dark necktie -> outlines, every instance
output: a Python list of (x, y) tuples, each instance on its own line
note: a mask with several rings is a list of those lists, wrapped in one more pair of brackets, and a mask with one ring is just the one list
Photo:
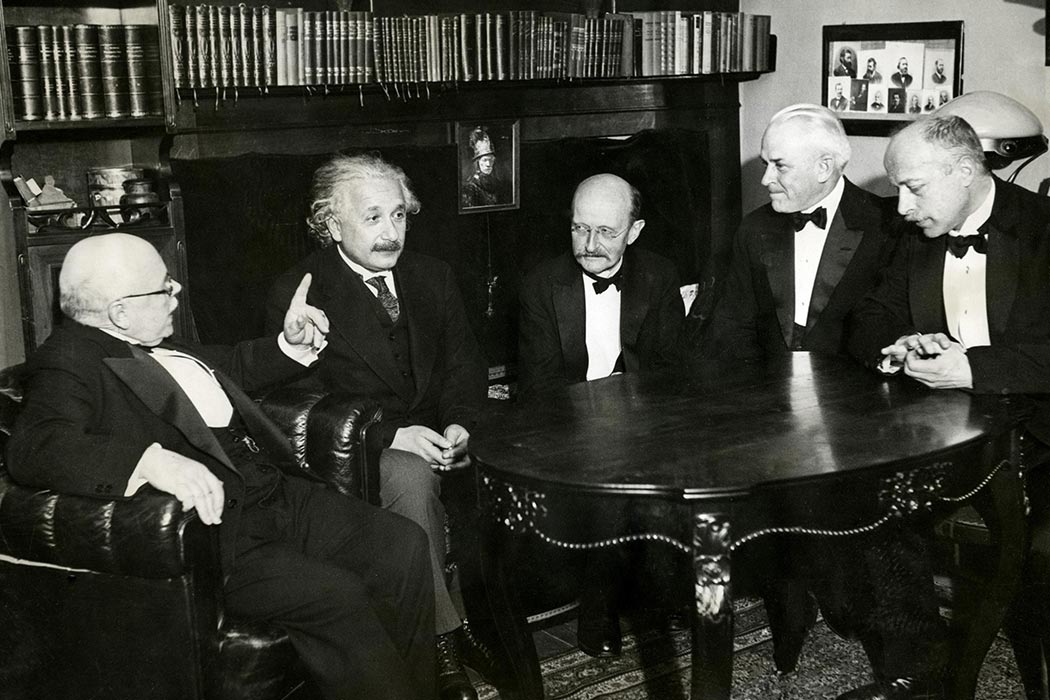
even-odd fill
[(819, 228), (823, 230), (827, 222), (827, 212), (824, 207), (820, 207), (809, 213), (795, 212), (790, 213), (790, 215), (793, 227), (796, 232), (801, 231), (805, 226), (807, 222), (812, 222)]
[(601, 294), (611, 286), (615, 286), (618, 291), (622, 289), (623, 266), (613, 275), (607, 278), (601, 277), (586, 270), (582, 270), (586, 276), (593, 280), (593, 286), (596, 294)]
[(963, 258), (971, 247), (979, 254), (985, 254), (987, 250), (987, 237), (982, 233), (963, 236), (948, 236), (948, 250), (957, 258)]
[(384, 276), (377, 276), (366, 280), (368, 284), (378, 291), (377, 297), (393, 322), (397, 321), (399, 317), (399, 303), (397, 297), (392, 294), (388, 287)]

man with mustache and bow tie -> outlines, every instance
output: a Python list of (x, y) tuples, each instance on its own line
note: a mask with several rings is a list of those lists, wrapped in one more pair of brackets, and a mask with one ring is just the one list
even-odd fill
[(741, 223), (735, 239), (730, 267), (708, 326), (702, 330), (702, 319), (691, 318), (687, 323), (690, 343), (701, 351), (688, 353), (690, 361), (703, 362), (712, 356), (749, 360), (794, 351), (808, 351), (845, 354), (844, 321), (855, 305), (874, 286), (878, 270), (889, 262), (897, 239), (887, 233), (888, 208), (880, 198), (855, 186), (843, 174), (852, 152), (840, 120), (829, 110), (818, 105), (800, 104), (785, 108), (772, 116), (761, 141), (761, 158), (765, 167), (761, 183), (768, 191), (771, 202), (748, 214)]
[[(544, 389), (606, 377), (618, 372), (634, 372), (672, 367), (675, 362), (677, 337), (685, 314), (675, 265), (660, 255), (633, 246), (645, 226), (640, 192), (624, 179), (608, 173), (591, 176), (579, 184), (572, 200), (571, 250), (537, 265), (524, 280), (520, 296), (519, 357), (519, 391), (523, 401), (541, 395)], [(594, 657), (618, 656), (622, 647), (616, 604), (616, 582), (622, 575), (615, 554), (599, 553), (588, 557), (578, 623), (579, 648)]]
[(405, 700), (433, 695), (432, 601), (425, 533), (408, 520), (341, 495), (301, 476), (288, 441), (241, 388), (261, 388), (293, 375), (315, 359), (329, 325), (322, 312), (306, 303), (309, 278), (301, 280), (284, 316), (280, 334), (226, 348), (167, 343), (181, 287), (150, 243), (132, 235), (116, 233), (86, 238), (70, 247), (59, 276), (60, 306), (67, 318), (30, 359), (26, 401), (8, 444), (8, 466), (13, 477), (23, 484), (89, 497), (131, 498), (146, 485), (177, 496), (186, 510), (194, 509), (202, 522), (216, 528), (222, 567), (224, 604), (229, 614), (248, 620), (266, 620), (284, 628), (325, 700), (363, 697)]
[(410, 215), (421, 209), (404, 171), (374, 155), (335, 156), (314, 173), (309, 226), (322, 247), (277, 281), (271, 291), (267, 312), (267, 328), (279, 328), (282, 313), (304, 272), (313, 275), (308, 301), (325, 312), (331, 326), (326, 347), (305, 381), (320, 388), (369, 396), (382, 405), (380, 479), (381, 505), (421, 525), (429, 535), (435, 596), (439, 694), (442, 700), (476, 700), (477, 695), (461, 665), (460, 654), (489, 672), (489, 657), (464, 622), (456, 579), (446, 583), (445, 509), (440, 499), (442, 474), (469, 465), (469, 439), (487, 396), (487, 369), (468, 320), (456, 281), (448, 263), (403, 248)]

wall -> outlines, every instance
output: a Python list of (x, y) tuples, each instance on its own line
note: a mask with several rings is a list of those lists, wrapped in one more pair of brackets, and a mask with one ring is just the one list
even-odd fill
[[(742, 198), (745, 212), (768, 201), (765, 191), (760, 185), (761, 167), (758, 155), (762, 133), (770, 116), (784, 106), (798, 102), (821, 102), (822, 32), (823, 25), (954, 20), (965, 21), (963, 91), (992, 90), (1011, 96), (1033, 110), (1050, 133), (1050, 68), (1044, 67), (1045, 0), (885, 0), (875, 3), (846, 3), (823, 0), (741, 0), (741, 12), (772, 15), (772, 30), (778, 37), (777, 72), (740, 86), (741, 110), (741, 155), (743, 182)], [(854, 155), (846, 173), (855, 183), (884, 195), (891, 193), (881, 161), (888, 139), (884, 137), (850, 137)], [(1017, 183), (1034, 190), (1044, 178), (1050, 177), (1050, 154), (1043, 155), (1019, 174)]]

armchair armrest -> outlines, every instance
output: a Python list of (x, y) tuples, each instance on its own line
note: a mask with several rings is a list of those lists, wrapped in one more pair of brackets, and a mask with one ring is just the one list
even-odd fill
[[(178, 499), (146, 486), (134, 498), (126, 500), (107, 500), (59, 494), (49, 490), (31, 489), (16, 484), (0, 469), (0, 555), (60, 567), (142, 578), (174, 578), (194, 567), (194, 558), (214, 547), (205, 527), (198, 519), (195, 511), (184, 512)], [(190, 544), (188, 540), (205, 540), (208, 544)]]
[(382, 409), (375, 401), (346, 393), (325, 393), (293, 387), (284, 387), (267, 394), (261, 402), (262, 409), (286, 433), (300, 467), (322, 480), (344, 495), (361, 498), (375, 505), (379, 505), (379, 460), (382, 449), (381, 436), (378, 424), (382, 416)]

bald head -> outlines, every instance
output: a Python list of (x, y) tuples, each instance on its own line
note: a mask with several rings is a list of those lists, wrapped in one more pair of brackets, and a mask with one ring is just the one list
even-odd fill
[(605, 173), (592, 176), (582, 181), (576, 190), (573, 200), (573, 253), (582, 268), (594, 274), (612, 272), (618, 265), (627, 247), (637, 239), (645, 222), (638, 218), (641, 206), (641, 198), (638, 190), (622, 178), (612, 174)]
[[(118, 331), (146, 344), (154, 344), (171, 333), (171, 316), (178, 303), (174, 296), (182, 287), (168, 277), (165, 264), (153, 245), (141, 238), (123, 233), (113, 233), (86, 238), (73, 245), (65, 257), (59, 277), (60, 307), (66, 316), (84, 325)], [(168, 287), (173, 291), (169, 294), (163, 293)]]

